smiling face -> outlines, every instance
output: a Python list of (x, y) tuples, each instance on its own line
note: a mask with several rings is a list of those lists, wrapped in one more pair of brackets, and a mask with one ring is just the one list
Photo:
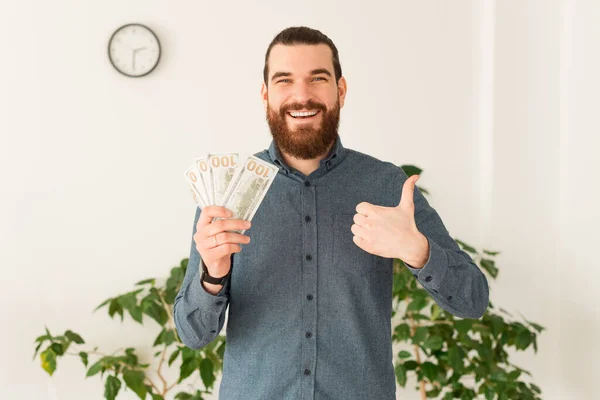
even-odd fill
[(268, 62), (268, 87), (263, 83), (261, 92), (267, 120), (276, 145), (284, 152), (298, 159), (312, 159), (324, 154), (337, 139), (340, 111), (343, 106), (346, 92), (346, 82), (342, 76), (336, 85), (331, 50), (326, 44), (311, 45), (297, 44), (289, 46), (278, 44), (271, 49)]

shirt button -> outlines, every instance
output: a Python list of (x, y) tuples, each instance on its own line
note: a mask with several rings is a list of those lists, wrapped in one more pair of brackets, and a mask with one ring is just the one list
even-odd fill
[(448, 296), (447, 300), (451, 300), (452, 298), (452, 296)]
[(306, 260), (311, 261), (312, 260), (312, 256), (309, 254), (305, 256)]
[(219, 306), (223, 304), (223, 301), (217, 301), (216, 304), (217, 305)]
[(313, 299), (313, 295), (309, 294), (306, 296), (307, 300), (309, 300), (309, 301)]
[(432, 280), (431, 276), (427, 276), (425, 279), (426, 282), (430, 282)]
[(310, 222), (311, 221), (311, 217), (307, 215), (306, 217), (305, 215), (305, 220), (306, 222)]
[(311, 372), (309, 369), (305, 369), (304, 372), (304, 374), (308, 376), (309, 374), (310, 376)]
[(306, 332), (305, 336), (307, 337), (305, 338), (310, 338), (312, 337), (312, 333), (310, 332)]
[(309, 187), (311, 185), (309, 181), (305, 181), (304, 183), (306, 187)]

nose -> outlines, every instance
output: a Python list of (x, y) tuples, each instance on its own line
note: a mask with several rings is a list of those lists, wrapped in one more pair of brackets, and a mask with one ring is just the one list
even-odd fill
[(299, 103), (304, 104), (309, 100), (313, 98), (313, 93), (309, 84), (303, 81), (298, 81), (294, 83), (292, 97), (294, 101)]

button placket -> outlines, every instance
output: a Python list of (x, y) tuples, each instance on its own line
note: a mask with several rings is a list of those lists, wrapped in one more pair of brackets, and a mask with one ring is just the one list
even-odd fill
[(302, 355), (301, 360), (301, 366), (306, 376), (312, 378), (303, 380), (301, 392), (303, 396), (314, 392), (314, 370), (316, 363), (316, 349), (317, 315), (317, 302), (313, 301), (317, 293), (317, 275), (318, 261), (317, 227), (316, 220), (317, 216), (316, 207), (316, 186), (306, 179), (301, 189), (302, 205), (301, 213), (302, 245), (302, 260), (301, 258), (303, 291), (306, 300), (302, 299), (302, 325), (303, 330), (300, 334), (304, 336), (301, 348)]

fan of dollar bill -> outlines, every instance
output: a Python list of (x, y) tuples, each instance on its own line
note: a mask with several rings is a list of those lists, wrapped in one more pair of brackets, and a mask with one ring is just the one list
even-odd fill
[[(241, 219), (251, 221), (277, 174), (279, 168), (252, 155), (248, 157), (243, 165), (239, 164), (239, 153), (216, 153), (194, 159), (193, 166), (185, 172), (185, 177), (194, 200), (201, 209), (209, 205), (215, 205), (222, 206), (233, 212), (231, 219)], [(232, 231), (244, 234), (245, 229)], [(215, 217), (213, 221), (223, 218)]]

